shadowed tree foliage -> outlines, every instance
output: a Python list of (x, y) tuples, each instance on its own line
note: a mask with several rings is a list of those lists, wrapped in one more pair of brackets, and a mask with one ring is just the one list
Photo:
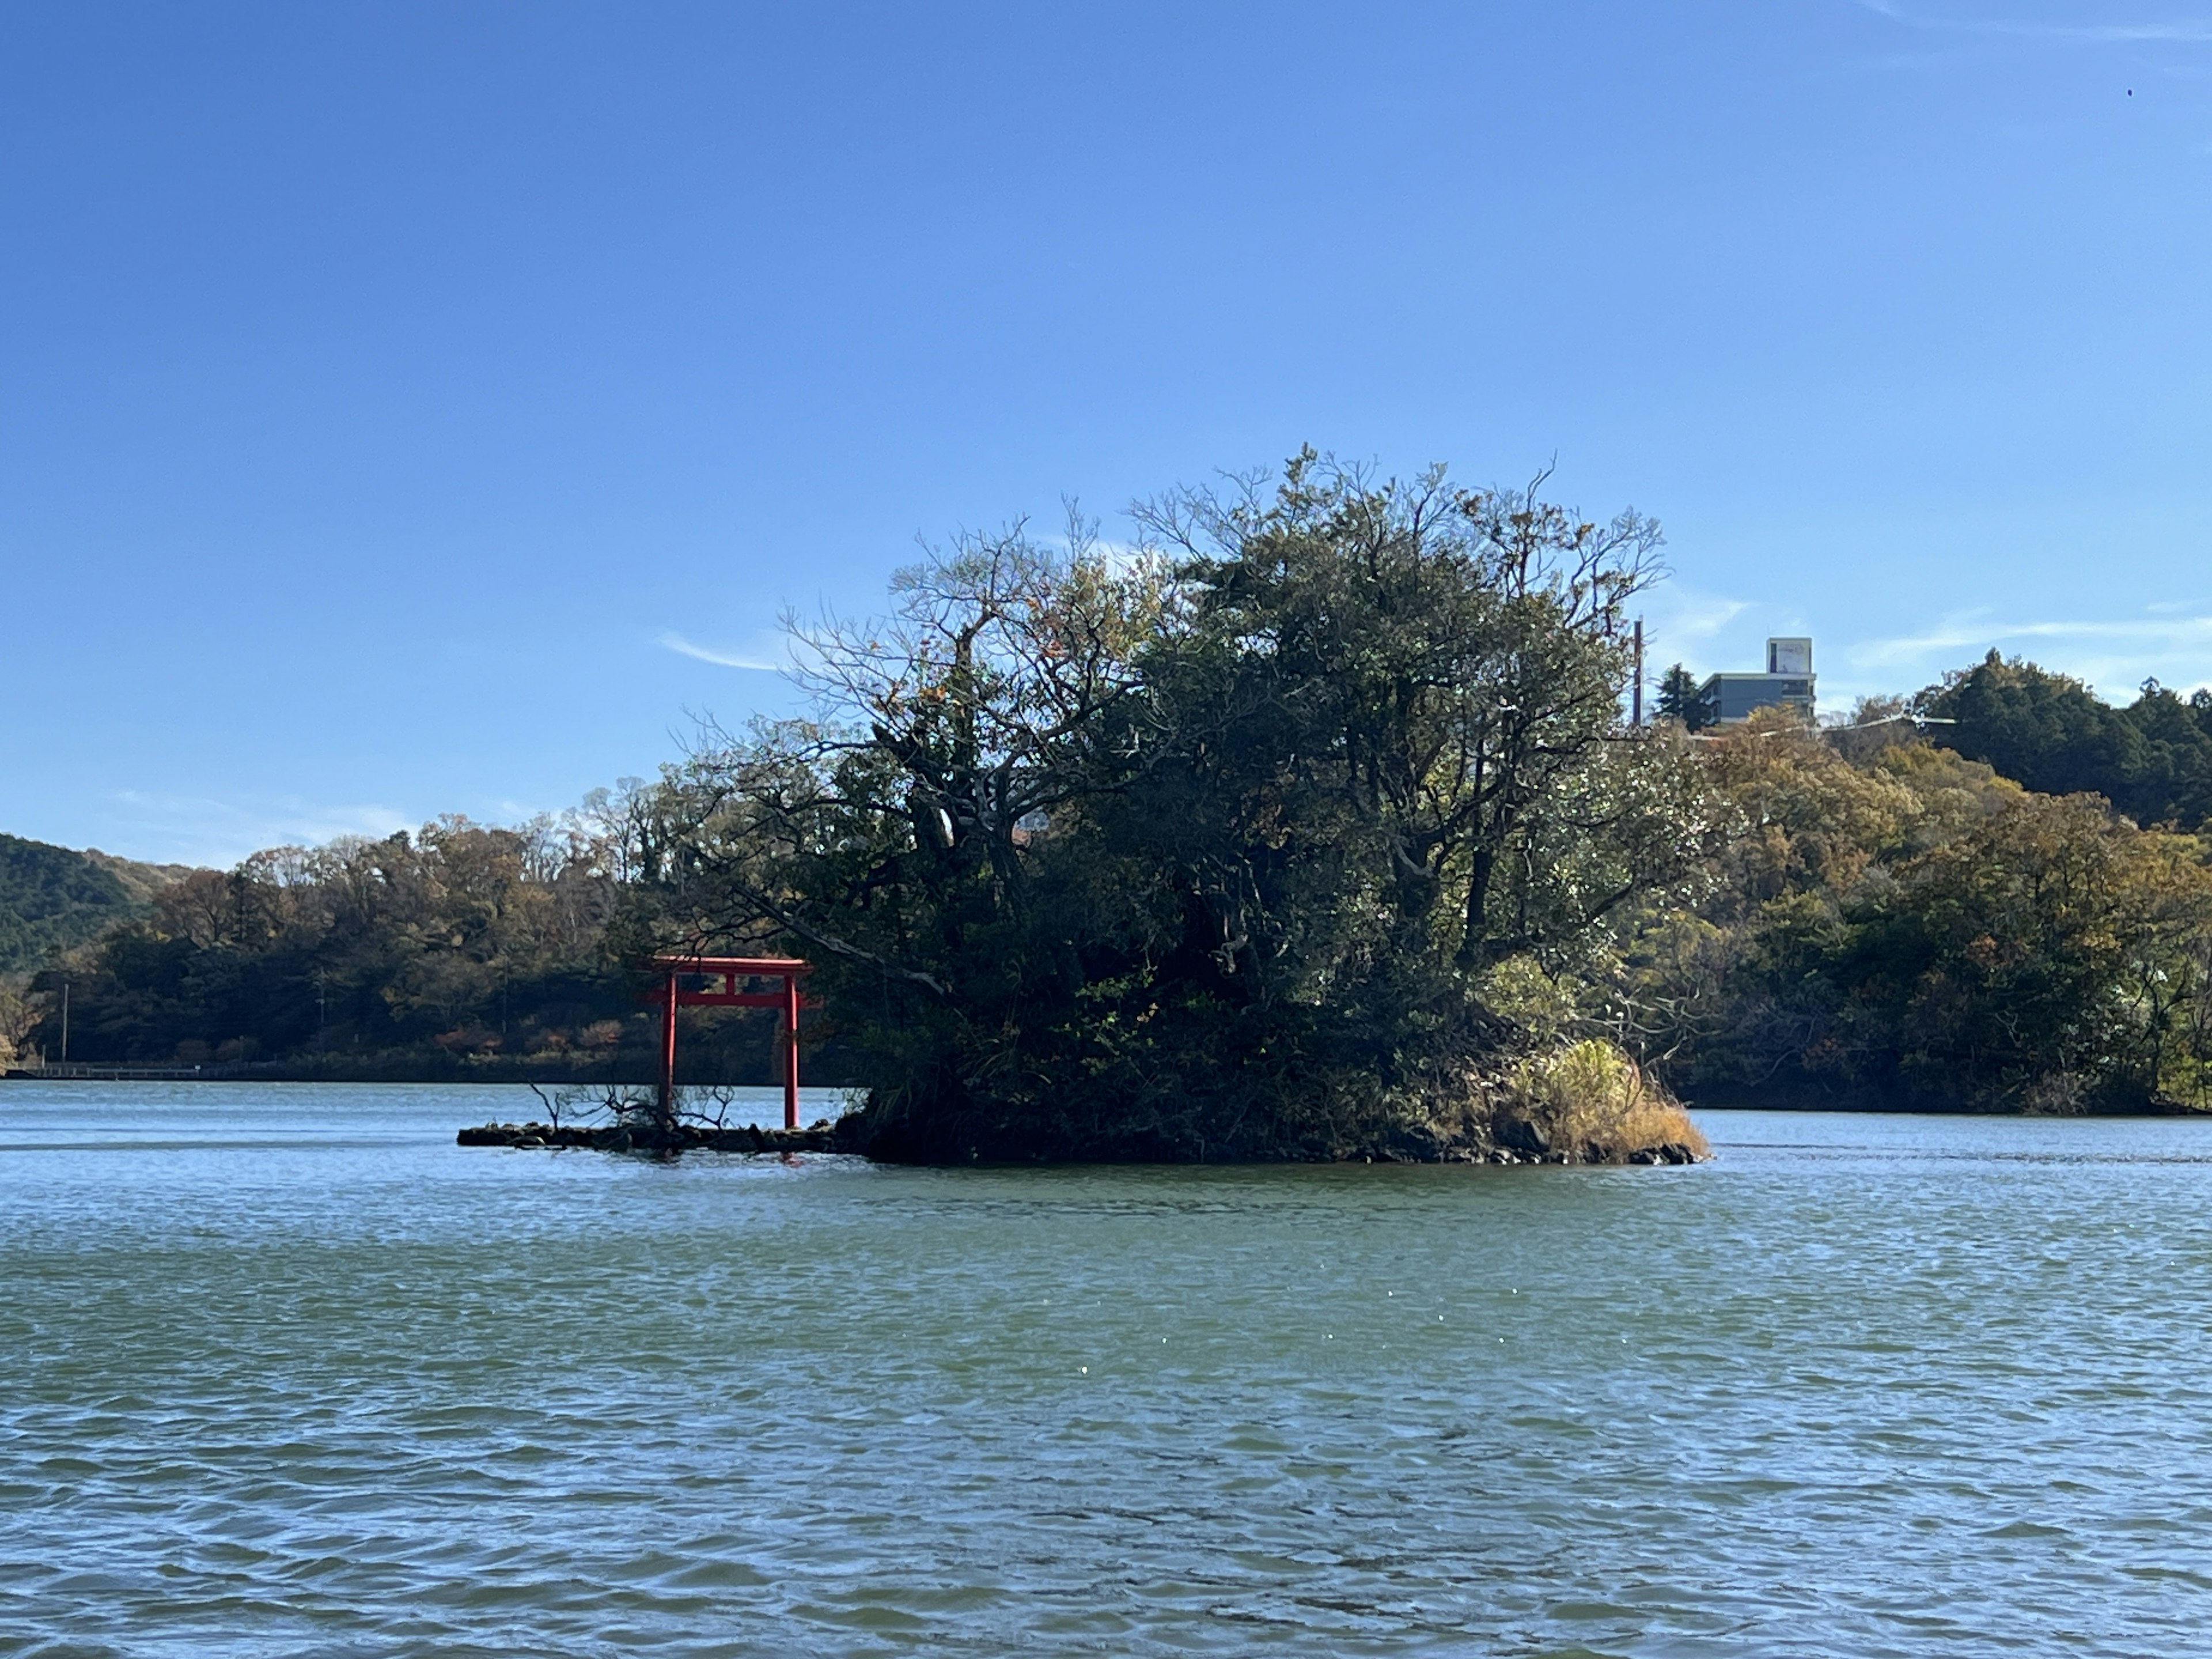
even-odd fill
[[(653, 1036), (608, 932), (626, 878), (646, 854), (628, 801), (600, 793), (585, 811), (512, 829), (485, 828), (453, 816), (380, 840), (348, 838), (319, 848), (283, 848), (255, 854), (233, 871), (195, 870), (154, 895), (148, 913), (68, 955), (33, 981), (38, 1013), (22, 1039), (52, 1056), (59, 1048), (58, 981), (70, 982), (72, 1060), (161, 1066), (277, 1059), (372, 1074), (447, 1076), (495, 1060), (532, 1060), (539, 1072), (605, 1072), (626, 1045), (641, 1054)], [(769, 1045), (763, 1035), (757, 1068), (766, 1080)]]
[(1436, 1153), (1485, 1133), (1484, 1069), (1519, 1037), (1482, 1002), (1485, 975), (1506, 959), (1571, 963), (1642, 894), (1690, 878), (1705, 823), (1668, 741), (1624, 729), (1619, 700), (1630, 666), (1623, 605), (1656, 574), (1656, 527), (1632, 514), (1599, 525), (1519, 491), (1458, 491), (1439, 472), (1383, 483), (1305, 453), (1273, 478), (1169, 495), (1139, 510), (1146, 544), (1133, 558), (1109, 557), (1079, 524), (1061, 552), (1014, 531), (965, 540), (898, 579), (894, 616), (877, 625), (828, 624), (805, 635), (817, 716), (716, 738), (670, 775), (655, 803), (672, 849), (659, 936), (719, 948), (784, 945), (814, 956), (835, 1020), (878, 1080), (860, 1130), (872, 1151), (892, 1156), (1337, 1157), (1367, 1151)]
[(1715, 808), (1736, 816), (1712, 889), (1697, 910), (1652, 914), (1624, 958), (1618, 1011), (1638, 1047), (1693, 1098), (1742, 1103), (2048, 1110), (2140, 1108), (2159, 1099), (2202, 1099), (2212, 1008), (2205, 976), (2212, 941), (2212, 866), (2197, 837), (2136, 829), (2095, 796), (2035, 794), (1978, 763), (1916, 739), (1889, 745), (1853, 764), (1829, 741), (1776, 714), (1729, 732), (1701, 753)]
[(147, 867), (10, 836), (0, 835), (0, 975), (34, 968), (54, 953), (84, 942), (144, 910), (147, 897), (143, 886), (136, 889), (113, 866), (120, 864), (125, 872)]
[(1659, 683), (1656, 709), (1662, 717), (1674, 720), (1692, 732), (1703, 729), (1708, 723), (1706, 709), (1698, 693), (1697, 681), (1683, 664), (1677, 662), (1668, 669)]

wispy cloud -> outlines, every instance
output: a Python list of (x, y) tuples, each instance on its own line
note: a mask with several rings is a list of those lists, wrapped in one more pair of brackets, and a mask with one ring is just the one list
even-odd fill
[(1926, 633), (1861, 641), (1845, 647), (1846, 658), (1856, 665), (1874, 667), (1910, 663), (1937, 652), (1973, 647), (1991, 648), (2009, 641), (2037, 640), (2127, 642), (2152, 653), (2201, 652), (2212, 646), (2212, 617), (2160, 617), (2144, 619), (1999, 623), (1969, 613), (1948, 618)]
[(289, 797), (232, 799), (122, 789), (108, 798), (113, 805), (100, 833), (113, 851), (159, 862), (185, 862), (226, 868), (256, 851), (282, 844), (317, 845), (347, 835), (382, 838), (417, 822), (395, 809), (378, 805), (329, 805)]
[(671, 630), (659, 634), (657, 641), (663, 648), (700, 660), (729, 668), (771, 672), (781, 672), (784, 665), (758, 655), (718, 649), (697, 644), (680, 633)]
[(1646, 615), (1646, 640), (1653, 659), (1662, 663), (1674, 658), (1696, 659), (1698, 655), (1697, 647), (1715, 638), (1752, 606), (1751, 602), (1718, 595), (1703, 594), (1669, 582), (1653, 595), (1653, 606)]
[(1144, 543), (1122, 541), (1097, 535), (1094, 526), (1079, 520), (1070, 532), (1037, 534), (1035, 538), (1038, 544), (1070, 555), (1079, 546), (1103, 560), (1109, 570), (1125, 574), (1155, 550)]
[(1750, 607), (1750, 602), (1722, 598), (1691, 600), (1665, 620), (1670, 632), (1687, 638), (1703, 639), (1713, 636)]
[(1126, 574), (1134, 568), (1149, 551), (1143, 544), (1101, 538), (1092, 544), (1093, 550), (1103, 557), (1109, 569), (1121, 574)]
[(2129, 697), (2146, 678), (2155, 678), (2168, 687), (2185, 692), (2212, 683), (2212, 615), (2198, 614), (2052, 620), (2008, 619), (1985, 610), (1951, 613), (1922, 631), (1844, 642), (1831, 653), (1820, 684), (1825, 702), (1841, 703), (1854, 695), (1896, 692), (1933, 683), (1945, 672), (1965, 666), (1992, 649), (2028, 658), (2047, 670), (2074, 677), (2108, 696)]
[(1856, 0), (1862, 9), (1901, 24), (1922, 29), (2098, 44), (2166, 43), (2195, 44), (2212, 43), (2212, 21), (2192, 19), (2152, 19), (2076, 23), (2012, 16), (1964, 17), (1927, 13), (1887, 0)]

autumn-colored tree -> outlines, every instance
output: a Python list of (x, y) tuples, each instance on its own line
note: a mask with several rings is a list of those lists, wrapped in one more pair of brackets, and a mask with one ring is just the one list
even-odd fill
[(624, 966), (605, 936), (619, 896), (613, 870), (621, 859), (599, 826), (581, 814), (503, 830), (447, 816), (413, 833), (258, 852), (230, 872), (196, 871), (156, 893), (146, 921), (120, 927), (43, 975), (43, 1022), (28, 1036), (51, 1050), (58, 1045), (56, 985), (65, 973), (71, 983), (71, 1057), (142, 1064), (251, 1054), (270, 1058), (354, 1056), (359, 1064), (405, 1071), (469, 1054), (601, 1053), (609, 1019), (647, 1039)]
[(2084, 1109), (2203, 1091), (2206, 945), (2212, 940), (2212, 867), (2198, 839), (2135, 828), (2096, 796), (2041, 796), (1915, 738), (1853, 763), (1824, 736), (1764, 716), (1703, 749), (1709, 786), (1740, 822), (1698, 915), (1653, 915), (1623, 963), (1621, 995), (1648, 1052), (1663, 1054), (1680, 1084), (1705, 1098), (1870, 1105), (1947, 1105), (1991, 1109)]

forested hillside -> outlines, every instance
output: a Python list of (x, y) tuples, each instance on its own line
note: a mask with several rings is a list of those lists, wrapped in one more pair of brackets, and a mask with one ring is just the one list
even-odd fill
[(2093, 793), (2038, 794), (1953, 751), (1911, 738), (1851, 762), (1824, 736), (1766, 715), (1699, 746), (1711, 802), (1732, 823), (1698, 904), (1650, 915), (1623, 945), (1609, 1014), (1691, 1098), (1721, 1103), (2068, 1111), (2209, 1098), (2212, 1065), (2212, 848), (2197, 836), (2136, 828)]
[[(348, 838), (319, 848), (271, 848), (226, 872), (195, 870), (158, 891), (142, 914), (123, 915), (96, 940), (54, 958), (32, 984), (41, 1014), (25, 1040), (51, 1055), (59, 1050), (58, 982), (70, 981), (72, 1060), (141, 1064), (283, 1061), (307, 1074), (438, 1077), (467, 1073), (592, 1077), (650, 1073), (653, 1031), (611, 928), (623, 885), (647, 873), (629, 831), (630, 802), (600, 792), (585, 811), (509, 829), (482, 827), (453, 816), (381, 840)], [(707, 1073), (765, 1081), (773, 1073), (765, 1020), (742, 1012), (702, 1014), (685, 1056)]]
[(33, 969), (60, 951), (94, 938), (124, 921), (146, 913), (159, 888), (184, 872), (179, 867), (139, 865), (96, 852), (85, 853), (0, 833), (0, 975)]
[(1992, 652), (1983, 662), (1952, 675), (1914, 700), (1921, 713), (1956, 724), (1930, 727), (1933, 739), (2035, 791), (2057, 794), (2095, 793), (2140, 824), (2171, 823), (2192, 830), (2212, 817), (2212, 691), (2199, 690), (2186, 700), (2150, 681), (2133, 702), (2119, 708), (2102, 702), (2078, 681)]

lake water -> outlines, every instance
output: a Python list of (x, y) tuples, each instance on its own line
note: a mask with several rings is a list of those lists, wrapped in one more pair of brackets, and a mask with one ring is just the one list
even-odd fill
[(1349, 1168), (908, 1171), (853, 1163), (457, 1149), (458, 1126), (529, 1113), (529, 1095), (501, 1090), (5, 1083), (0, 1109), (0, 1653), (62, 1655), (1412, 1654), (1668, 1655), (2178, 1654), (2212, 1645), (2212, 1123), (1705, 1114), (1719, 1159), (1692, 1170)]

